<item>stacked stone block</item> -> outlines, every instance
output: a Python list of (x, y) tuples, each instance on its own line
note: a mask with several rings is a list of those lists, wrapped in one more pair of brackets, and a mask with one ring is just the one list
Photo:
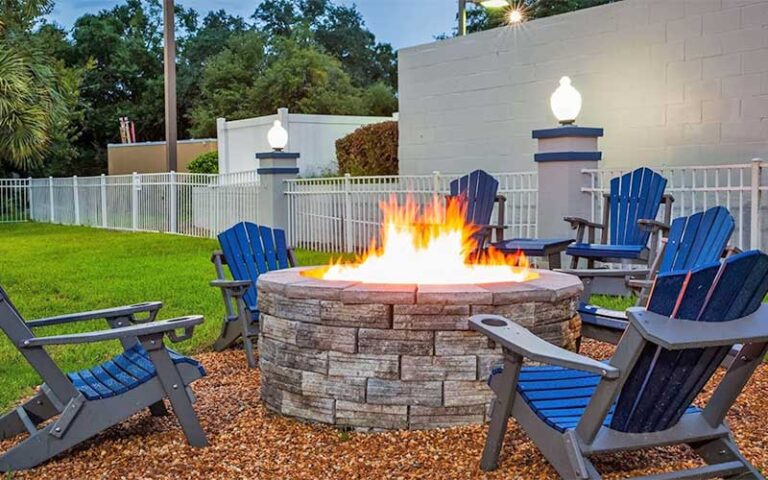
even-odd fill
[(259, 279), (261, 396), (267, 407), (284, 415), (306, 420), (359, 429), (427, 429), (483, 422), (487, 420), (492, 394), (486, 383), (490, 370), (502, 360), (500, 347), (491, 346), (485, 337), (468, 329), (468, 317), (479, 312), (504, 315), (558, 346), (574, 349), (580, 330), (580, 321), (575, 309), (582, 284), (577, 278), (543, 270), (539, 279), (521, 284), (465, 285), (455, 286), (378, 285), (317, 280), (301, 276), (301, 268), (265, 274)]

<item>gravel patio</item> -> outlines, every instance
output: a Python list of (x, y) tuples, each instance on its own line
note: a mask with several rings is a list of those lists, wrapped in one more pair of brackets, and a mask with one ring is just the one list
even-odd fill
[[(194, 385), (198, 400), (196, 407), (211, 443), (207, 449), (193, 449), (188, 446), (174, 418), (154, 419), (143, 413), (109, 430), (99, 437), (35, 470), (13, 474), (9, 478), (61, 479), (66, 478), (113, 478), (300, 479), (366, 479), (370, 478), (419, 479), (501, 478), (508, 479), (548, 479), (557, 477), (532, 442), (511, 422), (499, 470), (490, 474), (481, 473), (478, 466), (487, 426), (475, 426), (427, 431), (406, 431), (375, 434), (344, 432), (325, 426), (306, 424), (270, 413), (259, 400), (259, 370), (247, 370), (243, 351), (231, 350), (223, 353), (203, 353), (195, 356), (206, 366), (208, 376)], [(768, 442), (765, 437), (768, 420), (768, 369), (764, 364), (756, 373), (728, 417), (737, 441), (746, 457), (764, 473), (768, 468)], [(684, 448), (666, 448), (600, 457), (596, 466), (610, 479), (661, 472), (667, 463), (677, 467), (697, 465), (697, 458)], [(585, 354), (599, 358), (610, 356), (611, 348), (606, 345), (587, 341), (582, 349)], [(18, 439), (0, 442), (0, 450), (5, 450)]]

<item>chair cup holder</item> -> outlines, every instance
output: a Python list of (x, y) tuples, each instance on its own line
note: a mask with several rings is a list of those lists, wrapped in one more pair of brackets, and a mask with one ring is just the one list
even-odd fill
[(481, 323), (486, 326), (495, 327), (503, 327), (507, 325), (507, 322), (503, 320), (494, 318), (486, 318), (481, 320)]

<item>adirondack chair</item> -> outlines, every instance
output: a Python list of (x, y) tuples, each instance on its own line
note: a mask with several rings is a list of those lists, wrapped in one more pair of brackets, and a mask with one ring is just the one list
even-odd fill
[[(667, 180), (657, 173), (647, 168), (640, 168), (634, 171), (612, 179), (610, 183), (610, 193), (604, 195), (603, 223), (595, 223), (579, 217), (568, 217), (564, 218), (576, 232), (576, 242), (566, 249), (566, 254), (572, 257), (569, 273), (577, 274), (585, 284), (583, 300), (587, 301), (593, 290), (603, 288), (602, 293), (613, 294), (620, 294), (624, 292), (624, 277), (628, 274), (647, 276), (647, 270), (630, 272), (619, 269), (595, 269), (595, 261), (614, 263), (635, 264), (649, 264), (655, 257), (662, 226), (670, 224), (672, 197), (664, 194)], [(664, 218), (663, 222), (655, 221), (661, 203), (665, 205)], [(577, 270), (581, 258), (587, 259), (587, 270)], [(601, 230), (600, 243), (595, 243), (596, 230)]]
[[(652, 265), (646, 279), (627, 279), (628, 286), (639, 291), (637, 305), (641, 306), (646, 304), (649, 291), (657, 274), (673, 271), (687, 271), (716, 261), (734, 251), (734, 247), (728, 247), (728, 242), (735, 227), (735, 222), (726, 207), (713, 207), (704, 212), (699, 212), (687, 217), (679, 217), (672, 222), (671, 227), (662, 226), (662, 231), (668, 231), (667, 237), (662, 239), (662, 247)], [(608, 342), (614, 344), (618, 342), (628, 323), (626, 312), (606, 309), (583, 303), (577, 308), (582, 321), (582, 336)]]
[[(459, 197), (467, 203), (466, 220), (481, 229), (474, 235), (478, 248), (484, 248), (491, 240), (491, 235), (494, 231), (497, 242), (503, 240), (504, 232), (504, 225), (505, 197), (497, 194), (499, 183), (494, 177), (482, 170), (475, 170), (467, 175), (452, 181), (450, 185), (450, 197)], [(499, 203), (497, 224), (490, 224), (495, 202)]]
[[(260, 274), (297, 265), (293, 249), (287, 246), (284, 230), (257, 225), (249, 222), (242, 222), (234, 225), (217, 236), (222, 250), (214, 252), (211, 259), (214, 264), (218, 280), (211, 281), (211, 285), (221, 289), (226, 312), (221, 334), (214, 344), (214, 350), (223, 351), (242, 337), (249, 366), (254, 369), (257, 365), (254, 352), (253, 338), (257, 337), (259, 316), (256, 283)], [(223, 265), (228, 265), (233, 280), (227, 280)]]
[[(761, 474), (741, 455), (724, 420), (727, 412), (768, 350), (768, 305), (760, 304), (768, 291), (768, 255), (752, 250), (689, 272), (671, 272), (658, 275), (647, 309), (633, 307), (629, 312), (629, 326), (609, 362), (600, 362), (557, 347), (540, 339), (524, 328), (500, 316), (476, 315), (470, 318), (470, 328), (483, 333), (503, 347), (504, 357), (503, 366), (494, 370), (488, 383), (495, 394), (491, 423), (481, 463), (483, 470), (496, 469), (509, 416), (514, 417), (561, 476), (567, 479), (599, 479), (600, 475), (587, 457), (602, 453), (641, 449), (664, 445), (689, 444), (708, 465), (651, 477), (655, 479), (732, 478), (764, 478)], [(732, 346), (738, 343), (745, 344), (704, 407), (695, 406), (693, 402)], [(544, 366), (522, 366), (524, 358), (548, 365)]]
[[(162, 303), (155, 302), (53, 317), (26, 322), (0, 287), (0, 327), (44, 382), (35, 396), (0, 417), (0, 441), (24, 433), (29, 435), (0, 456), (0, 473), (32, 468), (119, 423), (145, 408), (156, 416), (167, 414), (163, 399), (168, 398), (189, 443), (196, 447), (207, 446), (206, 437), (193, 409), (194, 396), (187, 386), (205, 375), (204, 369), (197, 361), (180, 355), (164, 346), (163, 337), (175, 343), (190, 338), (195, 326), (203, 322), (203, 316), (190, 316), (161, 321), (154, 321)], [(57, 345), (73, 345), (119, 340), (125, 351), (110, 360), (90, 368), (66, 374), (60, 370), (47, 351), (47, 347)], [(91, 320), (105, 319), (111, 328), (94, 332), (38, 337), (31, 331), (36, 328)]]

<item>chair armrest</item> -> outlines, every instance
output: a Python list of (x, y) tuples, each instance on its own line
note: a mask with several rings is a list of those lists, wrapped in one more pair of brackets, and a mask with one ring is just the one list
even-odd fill
[(217, 263), (217, 259), (223, 266), (227, 264), (226, 258), (224, 255), (223, 251), (219, 250), (215, 250), (211, 255), (210, 261), (213, 263)]
[[(165, 334), (174, 342), (180, 341), (189, 338), (195, 326), (203, 323), (203, 317), (199, 315), (193, 315), (150, 323), (84, 333), (59, 335), (44, 337), (36, 337), (24, 340), (19, 343), (19, 348), (33, 348), (51, 345), (63, 345), (101, 342), (133, 337), (143, 337), (148, 335)], [(186, 331), (183, 335), (176, 335), (175, 331), (181, 329)]]
[(668, 350), (679, 350), (691, 348), (701, 348), (723, 346), (729, 346), (740, 343), (753, 343), (768, 342), (768, 304), (763, 304), (753, 314), (737, 319), (725, 322), (702, 322), (678, 319), (674, 319), (648, 311), (640, 307), (631, 307), (627, 312), (631, 324), (635, 326), (645, 339)]
[(669, 231), (670, 227), (669, 225), (663, 222), (658, 221), (654, 219), (638, 219), (637, 222), (640, 229), (653, 232), (656, 231)]
[(234, 296), (243, 296), (249, 287), (253, 285), (253, 282), (249, 280), (222, 280), (218, 279), (210, 282), (210, 286), (220, 288), (229, 292)]
[(653, 285), (654, 281), (645, 279), (635, 279), (627, 276), (626, 281), (626, 285), (631, 288), (636, 288), (640, 289), (645, 288), (649, 288)]
[(137, 304), (106, 309), (96, 310), (72, 314), (50, 317), (28, 321), (26, 325), (31, 328), (41, 327), (97, 319), (111, 319), (121, 317), (129, 316), (133, 317), (136, 313), (149, 313), (149, 318), (145, 320), (133, 320), (137, 322), (149, 322), (154, 320), (159, 310), (163, 306), (162, 302), (146, 302)]
[(591, 228), (602, 229), (605, 227), (602, 224), (590, 221), (586, 219), (579, 217), (564, 217), (564, 221), (570, 223), (572, 229), (576, 229), (579, 225), (583, 225)]
[(597, 374), (607, 378), (618, 378), (619, 370), (612, 366), (561, 348), (544, 341), (526, 329), (501, 316), (483, 314), (470, 317), (469, 323), (470, 329), (477, 331), (487, 336), (491, 340), (501, 344), (504, 348), (524, 357), (535, 361)]

